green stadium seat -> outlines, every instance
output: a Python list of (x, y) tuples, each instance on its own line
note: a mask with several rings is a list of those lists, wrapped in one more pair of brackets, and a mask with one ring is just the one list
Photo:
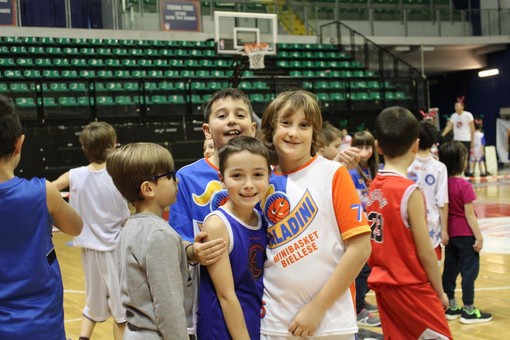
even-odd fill
[(150, 70), (147, 72), (147, 76), (151, 78), (158, 77), (163, 77), (164, 75), (163, 70)]
[(301, 77), (302, 75), (301, 71), (297, 70), (291, 70), (290, 72), (289, 70), (289, 75), (293, 77)]
[(29, 91), (29, 89), (28, 84), (24, 83), (11, 83), (10, 86), (10, 90), (14, 92), (25, 92)]
[(16, 66), (16, 63), (13, 58), (0, 58), (0, 66), (4, 67), (11, 66)]
[(91, 100), (93, 103), (93, 98), (84, 96), (81, 96), (76, 99), (77, 104), (80, 106), (89, 106)]
[(114, 71), (114, 75), (115, 77), (124, 78), (129, 78), (131, 76), (129, 71), (127, 70), (116, 70)]
[(13, 46), (10, 48), (10, 52), (13, 54), (26, 54), (27, 52), (27, 50), (25, 46)]
[(61, 76), (65, 78), (73, 78), (78, 77), (78, 72), (75, 70), (64, 70), (61, 72)]
[(325, 101), (326, 102), (330, 100), (330, 98), (329, 93), (318, 93), (316, 94), (318, 99), (322, 101)]
[(115, 104), (120, 105), (131, 105), (133, 102), (131, 97), (129, 96), (116, 96), (114, 100)]
[(98, 77), (105, 78), (113, 78), (113, 71), (111, 70), (98, 70), (96, 74)]
[(330, 93), (330, 97), (331, 101), (345, 101), (346, 99), (346, 95), (344, 93), (340, 92), (332, 92), (334, 93)]
[(16, 105), (18, 105), (20, 107), (27, 108), (31, 108), (36, 106), (34, 99), (35, 98), (16, 98)]
[(131, 76), (134, 77), (139, 78), (143, 78), (147, 76), (147, 75), (145, 70), (140, 70), (136, 69), (132, 71), (131, 72)]
[(18, 37), (5, 37), (4, 40), (6, 44), (22, 44), (23, 42), (22, 38)]
[(123, 88), (128, 91), (137, 91), (139, 88), (139, 83), (135, 82), (126, 82), (128, 83), (124, 83)]
[(265, 98), (262, 94), (256, 93), (254, 93), (249, 95), (250, 101), (254, 103), (258, 103), (265, 102)]
[(381, 95), (380, 92), (370, 92), (369, 94), (369, 98), (373, 100), (379, 100), (381, 99)]
[(165, 59), (157, 59), (153, 60), (153, 66), (156, 67), (167, 67), (168, 65), (168, 61)]
[(18, 65), (23, 67), (32, 66), (35, 64), (31, 58), (18, 58), (16, 62), (17, 64)]
[(69, 87), (68, 85), (70, 91), (75, 91), (77, 92), (82, 91), (86, 91), (87, 88), (86, 87), (85, 83), (69, 83)]
[(105, 62), (106, 66), (111, 67), (117, 67), (121, 66), (120, 60), (116, 59), (106, 59)]
[(46, 53), (44, 48), (43, 47), (35, 46), (30, 46), (28, 49), (29, 53), (32, 54), (44, 54)]
[(221, 70), (211, 70), (211, 76), (216, 78), (221, 77), (225, 77), (225, 71)]
[(138, 65), (142, 67), (151, 67), (153, 66), (152, 61), (153, 60), (147, 59), (139, 59), (138, 61)]
[(158, 88), (161, 90), (170, 90), (174, 89), (174, 84), (171, 82), (164, 81), (159, 83)]
[(330, 87), (328, 82), (322, 81), (320, 81), (316, 83), (315, 86), (316, 89), (329, 89)]
[(184, 104), (185, 102), (184, 97), (181, 95), (170, 95), (168, 98), (170, 104)]
[(136, 67), (137, 65), (137, 61), (134, 59), (123, 59), (121, 63), (122, 63), (123, 66), (130, 67)]
[(4, 73), (4, 77), (9, 78), (21, 78), (23, 76), (21, 70), (5, 70)]
[(185, 82), (178, 82), (174, 83), (174, 89), (179, 90), (185, 90), (187, 89), (186, 84)]
[(84, 47), (82, 48), (80, 48), (80, 53), (83, 55), (87, 55), (89, 56), (96, 55), (96, 52), (94, 48)]
[(355, 101), (366, 101), (370, 100), (369, 94), (366, 92), (355, 92), (351, 94), (351, 99)]
[(43, 76), (46, 78), (60, 78), (60, 74), (58, 70), (50, 69), (44, 69), (43, 72)]
[(9, 89), (8, 85), (4, 83), (0, 83), (0, 93), (4, 92), (8, 92), (9, 90)]
[(103, 67), (104, 65), (104, 61), (102, 59), (98, 59), (92, 58), (90, 59), (88, 59), (88, 65), (94, 67)]
[(44, 97), (43, 99), (43, 103), (45, 107), (53, 107), (57, 106), (57, 103), (55, 102), (55, 98), (51, 97)]
[(71, 59), (70, 61), (72, 66), (77, 67), (86, 67), (87, 65), (87, 60), (82, 58), (77, 58), (75, 59)]
[(35, 45), (39, 44), (39, 38), (35, 37), (22, 37), (22, 43), (25, 45)]
[(57, 59), (53, 59), (52, 64), (55, 66), (61, 67), (65, 67), (69, 66), (69, 60), (67, 59), (59, 58), (55, 58)]
[(106, 89), (110, 91), (122, 91), (122, 85), (120, 83), (114, 82), (109, 82), (105, 84), (105, 89)]
[(41, 77), (41, 73), (40, 70), (27, 69), (29, 70), (23, 70), (23, 76), (27, 78), (39, 78)]
[(185, 69), (180, 71), (180, 76), (185, 77), (194, 77), (194, 71), (192, 70)]
[(144, 84), (144, 88), (146, 91), (150, 91), (157, 90), (158, 88), (157, 84), (154, 82), (145, 82)]
[(65, 83), (50, 83), (49, 87), (50, 89), (50, 91), (58, 92), (62, 91), (63, 92), (67, 91), (67, 84)]
[(77, 106), (76, 98), (74, 97), (59, 97), (59, 104), (62, 106)]
[(62, 53), (62, 49), (59, 47), (47, 47), (46, 49), (46, 53), (52, 55), (61, 55)]
[(145, 51), (145, 55), (148, 56), (155, 56), (159, 55), (159, 51), (156, 49), (148, 49)]
[(113, 105), (114, 103), (113, 98), (110, 96), (97, 96), (97, 104), (102, 106), (107, 105)]
[(177, 70), (169, 69), (164, 72), (165, 77), (175, 77), (179, 76), (179, 72)]
[(128, 50), (125, 48), (114, 48), (113, 50), (113, 54), (117, 56), (124, 56), (128, 55)]
[(112, 50), (109, 48), (98, 48), (97, 50), (97, 54), (103, 56), (107, 56), (112, 55)]
[[(80, 70), (79, 73), (80, 77), (87, 78), (92, 78), (96, 77), (96, 75), (95, 71), (91, 70)], [(100, 76), (99, 73), (98, 74), (98, 76)], [(102, 71), (103, 73), (104, 72), (106, 71)], [(99, 71), (97, 72), (101, 72), (101, 71)]]
[(55, 43), (56, 43), (60, 45), (68, 45), (72, 43), (70, 38), (55, 38)]

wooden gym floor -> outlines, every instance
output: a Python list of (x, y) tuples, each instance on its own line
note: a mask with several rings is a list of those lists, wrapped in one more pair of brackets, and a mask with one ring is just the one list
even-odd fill
[[(458, 319), (449, 322), (452, 333), (455, 339), (468, 340), (477, 340), (481, 339), (492, 340), (510, 337), (510, 177), (508, 167), (506, 171), (500, 172), (500, 176), (481, 180), (477, 179), (472, 182), (478, 197), (475, 206), (484, 238), (484, 248), (481, 254), (481, 272), (476, 282), (475, 305), (480, 309), (493, 314), (493, 319), (490, 323), (467, 325), (461, 324)], [(63, 276), (64, 290), (65, 327), (68, 339), (78, 340), (82, 316), (81, 312), (85, 302), (85, 291), (82, 267), (79, 248), (68, 246), (72, 238), (58, 231), (54, 236), (54, 241)], [(113, 339), (112, 332), (112, 320), (107, 321), (96, 325), (92, 339), (97, 340), (104, 340)], [(381, 338), (381, 327), (368, 328), (361, 329), (358, 339), (368, 339)], [(375, 303), (374, 293), (369, 293), (366, 300)], [(457, 299), (461, 302), (461, 293), (458, 289)]]

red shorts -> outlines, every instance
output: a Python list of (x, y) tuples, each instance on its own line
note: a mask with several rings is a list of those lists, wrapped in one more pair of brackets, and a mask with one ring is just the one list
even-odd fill
[(382, 286), (375, 292), (384, 338), (386, 340), (430, 339), (453, 339), (445, 316), (445, 312), (440, 301), (435, 292), (429, 283), (397, 286), (389, 285)]
[(441, 261), (442, 257), (442, 249), (441, 245), (438, 245), (434, 250), (436, 254), (438, 261)]

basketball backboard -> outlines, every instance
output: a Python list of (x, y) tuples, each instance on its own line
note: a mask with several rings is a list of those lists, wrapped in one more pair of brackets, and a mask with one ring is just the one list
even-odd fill
[(244, 44), (263, 43), (268, 43), (269, 47), (263, 54), (276, 55), (277, 31), (277, 14), (237, 12), (214, 11), (215, 39), (217, 53), (222, 54), (244, 54)]

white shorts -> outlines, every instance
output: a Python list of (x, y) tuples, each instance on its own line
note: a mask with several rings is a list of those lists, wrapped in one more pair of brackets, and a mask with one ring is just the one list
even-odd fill
[(261, 340), (353, 340), (357, 339), (357, 338), (356, 334), (336, 335), (321, 336), (299, 337), (288, 335), (290, 336), (268, 335), (261, 334), (260, 339)]
[(116, 251), (98, 251), (85, 248), (82, 248), (82, 260), (85, 277), (86, 293), (86, 304), (83, 310), (83, 315), (94, 322), (103, 322), (111, 315), (116, 323), (126, 323), (125, 310), (122, 306), (121, 301), (121, 290), (119, 281), (118, 266)]

